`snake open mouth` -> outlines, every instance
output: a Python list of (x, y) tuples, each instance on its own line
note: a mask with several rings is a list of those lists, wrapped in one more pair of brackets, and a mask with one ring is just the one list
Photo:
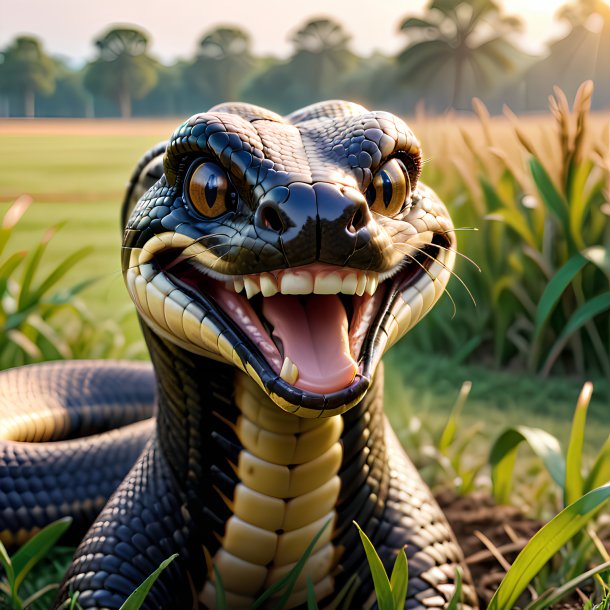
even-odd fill
[[(383, 351), (375, 348), (381, 337), (387, 341), (386, 316), (409, 287), (435, 283), (434, 262), (440, 271), (444, 268), (438, 265), (439, 247), (445, 240), (442, 235), (435, 235), (429, 243), (385, 273), (315, 263), (303, 266), (247, 275), (211, 275), (209, 268), (192, 256), (184, 256), (183, 250), (168, 248), (157, 252), (146, 266), (149, 283), (165, 292), (165, 321), (170, 322), (167, 309), (168, 293), (175, 300), (176, 290), (203, 309), (213, 320), (220, 334), (230, 333), (229, 341), (239, 358), (242, 351), (259, 356), (249, 361), (269, 392), (273, 392), (289, 405), (304, 405), (314, 410), (345, 409), (362, 397), (368, 387), (372, 373)], [(155, 290), (147, 290), (149, 310), (151, 297)], [(164, 282), (172, 285), (163, 289)]]

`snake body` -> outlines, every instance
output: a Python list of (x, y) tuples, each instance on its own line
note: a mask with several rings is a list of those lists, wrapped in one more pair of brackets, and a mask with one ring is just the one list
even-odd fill
[[(62, 608), (76, 591), (82, 608), (115, 609), (168, 555), (180, 555), (162, 574), (142, 606), (148, 609), (216, 608), (219, 577), (230, 609), (250, 608), (254, 599), (293, 568), (315, 535), (327, 524), (284, 607), (305, 607), (309, 578), (322, 608), (349, 586), (352, 608), (376, 607), (356, 521), (372, 540), (387, 568), (405, 545), (409, 563), (409, 588), (405, 608), (443, 608), (453, 594), (456, 568), (464, 559), (444, 516), (401, 447), (384, 416), (382, 354), (424, 316), (443, 292), (453, 264), (455, 243), (448, 212), (432, 191), (420, 183), (421, 152), (414, 134), (398, 117), (336, 100), (310, 106), (285, 117), (249, 104), (225, 104), (188, 119), (165, 144), (150, 151), (136, 168), (125, 199), (122, 262), (126, 284), (140, 317), (152, 364), (81, 362), (43, 364), (4, 372), (0, 378), (0, 535), (6, 544), (19, 544), (44, 524), (68, 513), (75, 518), (74, 536), (83, 536), (54, 607)], [(477, 607), (467, 577), (462, 608)]]

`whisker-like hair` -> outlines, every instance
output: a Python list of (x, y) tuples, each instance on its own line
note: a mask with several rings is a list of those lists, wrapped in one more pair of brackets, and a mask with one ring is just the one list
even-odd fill
[[(412, 261), (416, 263), (428, 276), (434, 284), (436, 278), (434, 278), (427, 268), (423, 264), (410, 254), (405, 253), (408, 258)], [(447, 294), (451, 302), (453, 307), (453, 311), (451, 319), (454, 319), (457, 313), (457, 309), (455, 301), (452, 296), (448, 289), (448, 286), (445, 284), (443, 288), (443, 292)], [(424, 315), (428, 313), (428, 312), (433, 306), (433, 304), (429, 306)]]
[(456, 228), (455, 228), (437, 232), (437, 233), (442, 235), (453, 232), (462, 231), (472, 231), (477, 232), (480, 230), (476, 227), (458, 227)]
[(441, 261), (423, 250), (414, 246), (410, 244), (394, 244), (394, 247), (403, 252), (407, 255), (411, 257), (410, 253), (400, 249), (400, 246), (410, 247), (419, 252), (431, 260), (436, 261), (453, 276), (460, 282), (467, 292), (475, 307), (477, 306), (477, 302), (472, 293), (466, 284), (462, 279), (455, 271), (451, 269)]
[(455, 249), (435, 243), (434, 246), (444, 250), (452, 252), (461, 257), (474, 266), (478, 272), (482, 271), (479, 265), (472, 259), (466, 255), (459, 251)]

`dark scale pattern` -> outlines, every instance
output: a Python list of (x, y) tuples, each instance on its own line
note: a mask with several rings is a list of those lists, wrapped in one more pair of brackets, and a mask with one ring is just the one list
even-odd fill
[[(150, 368), (142, 364), (62, 363), (22, 369), (0, 375), (0, 437), (8, 440), (0, 442), (0, 500), (11, 507), (0, 514), (0, 529), (15, 537), (60, 514), (80, 514), (80, 523), (92, 519), (103, 499), (90, 496), (95, 491), (105, 498), (128, 468), (132, 468), (80, 544), (56, 604), (56, 609), (76, 590), (83, 609), (118, 610), (126, 597), (169, 555), (179, 552), (179, 558), (162, 575), (142, 607), (146, 610), (189, 610), (204, 607), (200, 600), (210, 573), (209, 558), (221, 556), (240, 482), (238, 464), (245, 453), (236, 429), (239, 410), (233, 398), (234, 367), (199, 356), (157, 333), (149, 318), (142, 324), (156, 374), (157, 417), (152, 439), (136, 459), (151, 430), (149, 423), (133, 423), (151, 415), (155, 384)], [(423, 230), (445, 231), (451, 227), (441, 202), (425, 186), (416, 184), (422, 159), (418, 142), (407, 126), (392, 114), (369, 111), (355, 104), (335, 101), (316, 104), (285, 117), (249, 104), (222, 104), (183, 123), (170, 138), (162, 161), (160, 145), (143, 158), (131, 180), (123, 209), (125, 223), (123, 270), (154, 236), (185, 236), (209, 246), (210, 266), (220, 273), (241, 275), (318, 262), (384, 272), (404, 258), (398, 245)], [(405, 543), (410, 562), (410, 584), (406, 608), (442, 608), (452, 592), (455, 566), (464, 560), (440, 510), (401, 448), (383, 415), (383, 372), (377, 364), (387, 342), (386, 321), (399, 312), (390, 304), (385, 315), (375, 321), (361, 352), (365, 369), (348, 390), (324, 396), (300, 391), (271, 371), (254, 345), (235, 330), (204, 294), (199, 296), (206, 318), (231, 347), (256, 381), (286, 402), (328, 415), (328, 410), (357, 402), (343, 417), (336, 524), (330, 539), (338, 552), (332, 570), (335, 591), (357, 570), (363, 584), (354, 599), (364, 608), (373, 607), (372, 588), (358, 535), (350, 521), (356, 520), (374, 542), (388, 567)], [(224, 167), (238, 194), (236, 210), (207, 222), (190, 207), (182, 189), (189, 164), (203, 156)], [(390, 155), (406, 155), (415, 191), (407, 206), (392, 218), (370, 213), (364, 194), (374, 174)], [(80, 440), (60, 440), (95, 433), (120, 425), (123, 429)], [(466, 608), (475, 608), (466, 574)], [(41, 441), (54, 439), (55, 444), (21, 445), (16, 440)], [(282, 229), (270, 227), (264, 219), (277, 218)], [(373, 374), (377, 379), (361, 402)], [(351, 224), (358, 211), (362, 221)]]

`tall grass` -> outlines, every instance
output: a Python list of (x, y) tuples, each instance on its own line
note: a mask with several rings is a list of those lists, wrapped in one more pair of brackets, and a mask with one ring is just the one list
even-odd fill
[[(500, 129), (480, 101), (473, 102), (479, 124), (462, 123), (458, 139), (445, 138), (436, 131), (428, 142), (432, 157), (423, 176), (446, 201), (458, 229), (477, 228), (478, 233), (459, 233), (460, 250), (479, 265), (481, 271), (464, 258), (455, 270), (471, 289), (478, 304), (474, 308), (455, 282), (450, 288), (459, 308), (453, 321), (449, 303), (442, 304), (432, 313), (430, 323), (413, 331), (411, 341), (426, 351), (450, 352), (456, 361), (471, 359), (536, 372), (610, 375), (610, 127), (591, 129), (590, 111), (592, 82), (581, 85), (571, 108), (559, 88), (549, 100), (552, 121), (517, 118), (508, 108), (504, 111), (509, 124)], [(422, 130), (423, 145), (428, 131)]]

